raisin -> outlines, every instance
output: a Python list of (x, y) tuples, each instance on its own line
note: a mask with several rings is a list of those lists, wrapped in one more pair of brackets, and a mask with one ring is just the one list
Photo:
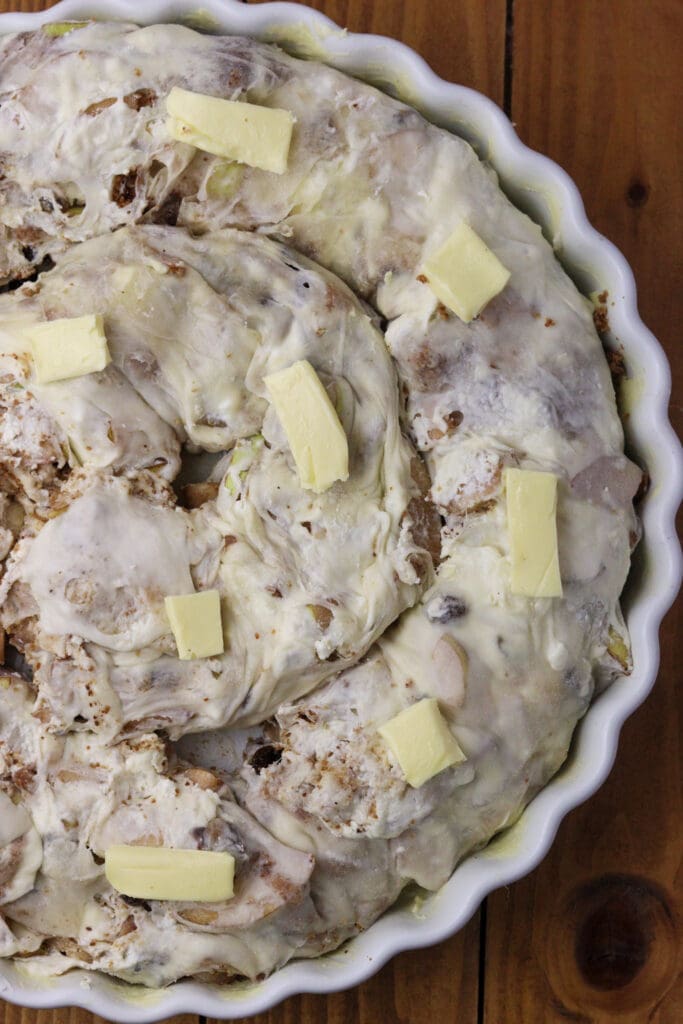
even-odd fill
[(466, 614), (468, 610), (466, 603), (460, 598), (453, 595), (444, 595), (430, 602), (426, 610), (427, 616), (431, 622), (441, 624), (447, 623)]
[(282, 756), (282, 749), (271, 745), (267, 745), (257, 749), (248, 761), (253, 768), (258, 775), (264, 769), (280, 761)]
[(444, 419), (447, 425), (447, 432), (449, 436), (456, 431), (463, 421), (463, 413), (459, 411), (452, 411), (445, 416)]

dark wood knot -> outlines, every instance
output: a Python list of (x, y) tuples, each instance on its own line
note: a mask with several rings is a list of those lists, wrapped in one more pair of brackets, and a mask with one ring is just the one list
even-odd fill
[(644, 206), (648, 200), (650, 192), (649, 186), (635, 179), (629, 186), (626, 192), (626, 201), (628, 205), (635, 208)]
[(602, 876), (573, 890), (555, 915), (547, 949), (547, 975), (555, 995), (567, 1010), (591, 1015), (600, 1009), (626, 1013), (656, 1004), (676, 978), (678, 947), (676, 915), (666, 892), (650, 880), (632, 875), (611, 874)]
[(595, 892), (583, 893), (589, 902), (584, 918), (578, 925), (574, 950), (577, 966), (587, 983), (599, 989), (610, 990), (623, 987), (632, 981), (647, 961), (652, 940), (652, 932), (648, 902), (651, 898), (649, 890), (629, 879), (621, 878), (599, 879), (592, 887)]

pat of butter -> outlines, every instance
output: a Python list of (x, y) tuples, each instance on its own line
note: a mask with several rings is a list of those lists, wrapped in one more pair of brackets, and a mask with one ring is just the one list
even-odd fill
[(89, 24), (86, 20), (79, 22), (59, 22), (49, 23), (42, 26), (42, 31), (47, 35), (53, 37), (57, 37), (65, 35), (80, 28), (84, 27)]
[(101, 315), (87, 315), (81, 317), (52, 320), (26, 329), (25, 334), (31, 344), (37, 381), (41, 384), (82, 376), (104, 369), (111, 361)]
[(216, 656), (224, 652), (224, 639), (222, 626), (219, 591), (215, 590), (208, 590), (193, 594), (176, 596), (166, 596), (165, 601), (166, 613), (170, 623), (176, 643), (180, 660), (186, 660)]
[(297, 468), (302, 487), (321, 493), (338, 480), (345, 481), (349, 477), (347, 437), (328, 394), (314, 369), (307, 360), (301, 360), (287, 368), (264, 378), (273, 405), (287, 437)]
[(449, 729), (435, 698), (428, 698), (419, 701), (397, 715), (379, 728), (379, 732), (387, 742), (398, 761), (405, 779), (411, 787), (418, 788), (431, 778), (448, 767), (467, 759)]
[(234, 892), (234, 857), (226, 852), (190, 850), (143, 846), (117, 845), (105, 850), (105, 876), (114, 889), (126, 896), (142, 899), (213, 902), (230, 899)]
[(466, 222), (461, 222), (441, 247), (425, 260), (420, 272), (427, 277), (430, 288), (445, 306), (452, 310), (463, 322), (469, 322), (480, 313), (490, 300), (504, 288), (510, 277), (510, 273)]
[(224, 156), (247, 165), (280, 174), (286, 171), (293, 126), (296, 120), (288, 110), (266, 107), (246, 102), (239, 102), (208, 96), (173, 87), (166, 100), (166, 108), (169, 115), (167, 126), (172, 137), (215, 155)]
[(562, 597), (562, 587), (559, 566), (556, 523), (557, 477), (551, 473), (508, 468), (504, 472), (507, 507), (507, 517), (512, 567), (511, 588), (513, 593), (531, 597)]

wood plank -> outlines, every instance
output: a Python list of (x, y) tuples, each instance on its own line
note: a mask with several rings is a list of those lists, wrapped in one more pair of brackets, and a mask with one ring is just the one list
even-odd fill
[(433, 1024), (437, 1020), (452, 1021), (457, 1010), (458, 1024), (474, 1024), (477, 1020), (477, 989), (479, 932), (477, 919), (473, 919), (468, 926), (455, 937), (431, 949), (400, 955), (369, 981), (351, 990), (326, 996), (308, 995), (291, 998), (269, 1012), (242, 1020), (239, 1024), (393, 1024), (398, 1021), (413, 1024)]
[[(61, 1008), (54, 1010), (36, 1010), (16, 1006), (0, 1001), (0, 1024), (107, 1024), (104, 1018), (91, 1014), (87, 1011), (75, 1008)], [(167, 1019), (167, 1024), (198, 1024), (199, 1018), (194, 1015), (183, 1015)]]
[[(558, 161), (573, 178), (581, 192), (590, 222), (620, 247), (636, 274), (641, 314), (674, 361), (678, 385), (683, 371), (676, 344), (683, 316), (681, 225), (683, 221), (683, 191), (680, 186), (683, 145), (680, 121), (681, 68), (683, 64), (683, 5), (673, 0), (581, 0), (555, 0), (543, 5), (530, 0), (514, 0), (514, 70), (512, 86), (512, 116), (522, 141)], [(681, 410), (678, 398), (673, 411), (678, 416)]]
[[(489, 899), (486, 944), (485, 1021), (489, 1024), (547, 1024), (569, 1020), (588, 1022), (653, 1022), (669, 1024), (683, 1020), (683, 985), (680, 974), (681, 854), (683, 839), (680, 746), (680, 698), (676, 692), (683, 652), (683, 616), (681, 602), (668, 616), (662, 635), (663, 663), (653, 695), (624, 727), (615, 768), (598, 795), (565, 819), (549, 856), (531, 877)], [(675, 397), (671, 416), (680, 428), (683, 361), (678, 335), (683, 318), (680, 238), (683, 231), (683, 194), (679, 182), (683, 156), (676, 85), (683, 65), (683, 6), (666, 0), (582, 0), (557, 0), (543, 5), (531, 0), (515, 0), (512, 93), (512, 115), (522, 139), (560, 162), (580, 186), (591, 221), (623, 250), (635, 271), (642, 315), (663, 343), (673, 364)]]
[(46, 9), (54, 5), (59, 0), (4, 0), (0, 4), (0, 13), (5, 12), (34, 12)]
[(425, 58), (436, 73), (448, 80), (472, 87), (484, 93), (502, 105), (504, 81), (505, 0), (379, 0), (312, 0), (304, 5), (321, 11), (341, 26), (355, 32), (377, 33), (401, 40)]

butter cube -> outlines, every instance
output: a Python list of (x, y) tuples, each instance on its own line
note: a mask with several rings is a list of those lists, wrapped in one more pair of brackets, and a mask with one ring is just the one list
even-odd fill
[(32, 347), (36, 377), (39, 385), (81, 376), (104, 369), (111, 361), (101, 315), (87, 315), (81, 317), (52, 320), (26, 329), (25, 333)]
[(105, 875), (112, 887), (125, 896), (141, 899), (214, 902), (230, 899), (234, 892), (234, 857), (226, 852), (221, 852), (127, 845), (115, 845), (105, 850)]
[(49, 23), (42, 26), (42, 31), (47, 35), (53, 37), (57, 37), (65, 35), (73, 31), (88, 25), (87, 21), (79, 22), (59, 22)]
[(219, 592), (215, 590), (209, 590), (187, 595), (165, 597), (165, 609), (171, 626), (178, 650), (178, 656), (182, 660), (216, 656), (224, 652), (224, 641), (222, 625)]
[(438, 702), (434, 697), (419, 701), (401, 712), (379, 728), (379, 732), (387, 742), (398, 761), (406, 781), (412, 788), (417, 788), (446, 768), (467, 759), (449, 729), (439, 709)]
[(338, 480), (345, 481), (349, 477), (347, 437), (328, 394), (313, 367), (307, 360), (301, 360), (282, 370), (267, 376), (264, 380), (276, 412), (286, 434), (297, 468), (302, 487), (321, 493)]
[(511, 588), (513, 593), (531, 597), (562, 597), (562, 587), (559, 566), (556, 523), (557, 477), (551, 473), (508, 468), (504, 472), (504, 481), (506, 492), (508, 529), (512, 564)]
[(167, 127), (172, 137), (215, 155), (224, 156), (247, 165), (280, 174), (286, 171), (292, 132), (295, 119), (289, 111), (243, 102), (232, 101), (196, 93), (174, 87), (165, 100), (168, 116)]
[(509, 272), (467, 223), (461, 222), (441, 247), (424, 261), (420, 271), (427, 278), (430, 287), (439, 300), (465, 322), (469, 322), (480, 313), (490, 300), (504, 288), (510, 277)]

